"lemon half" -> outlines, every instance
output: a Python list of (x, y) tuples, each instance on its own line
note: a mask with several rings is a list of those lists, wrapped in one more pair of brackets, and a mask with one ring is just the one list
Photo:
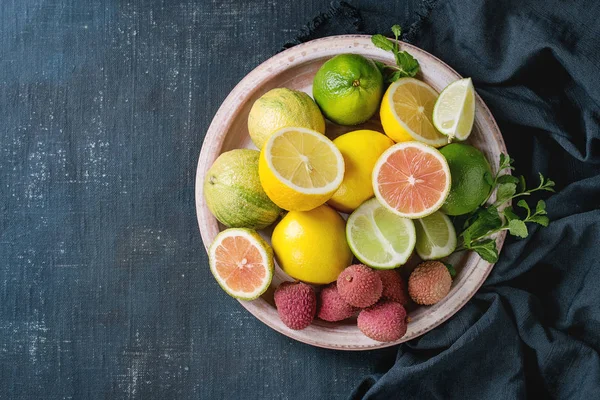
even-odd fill
[(416, 140), (438, 148), (448, 143), (448, 138), (444, 135), (437, 131), (432, 121), (434, 106), (439, 94), (430, 86), (424, 82), (413, 78), (401, 78), (392, 84), (386, 92), (381, 103), (380, 114), (381, 122), (385, 133), (396, 142), (403, 142)]
[(330, 139), (318, 132), (304, 128), (294, 127), (280, 129), (271, 136), (261, 151), (259, 162), (259, 175), (262, 186), (269, 198), (282, 209), (293, 211), (304, 211), (313, 209), (329, 200), (341, 184), (344, 176), (344, 161), (341, 153)]

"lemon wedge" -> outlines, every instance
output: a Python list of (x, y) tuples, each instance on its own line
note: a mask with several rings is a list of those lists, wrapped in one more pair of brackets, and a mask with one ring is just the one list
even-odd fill
[(433, 122), (438, 131), (447, 136), (451, 141), (454, 137), (459, 140), (466, 140), (471, 133), (474, 121), (475, 111), (475, 94), (471, 78), (466, 78), (454, 82), (447, 86), (439, 96), (435, 104), (433, 112)]

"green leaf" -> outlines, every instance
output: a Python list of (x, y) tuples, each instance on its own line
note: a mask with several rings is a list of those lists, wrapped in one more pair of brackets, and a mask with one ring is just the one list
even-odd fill
[(522, 199), (518, 201), (517, 205), (522, 208), (526, 210), (529, 216), (531, 212), (529, 205), (525, 200)]
[(414, 77), (419, 70), (419, 64), (417, 60), (411, 55), (405, 51), (395, 53), (396, 62), (401, 71), (402, 71), (406, 74), (403, 76)]
[(507, 157), (504, 153), (500, 153), (499, 158), (499, 163), (500, 167), (501, 167), (505, 166), (506, 160), (507, 162)]
[(545, 215), (535, 215), (530, 218), (529, 217), (529, 222), (533, 222), (545, 227), (547, 227), (550, 221), (548, 217)]
[(520, 179), (512, 175), (507, 175), (509, 174), (505, 175), (502, 175), (498, 177), (497, 182), (500, 184), (511, 183), (518, 184)]
[(539, 200), (536, 206), (536, 209), (535, 214), (543, 215), (547, 214), (546, 209), (546, 205), (544, 200)]
[(525, 223), (521, 220), (517, 219), (514, 219), (509, 221), (508, 228), (510, 234), (518, 237), (523, 238), (527, 237), (528, 233), (527, 227)]
[(486, 171), (484, 174), (484, 178), (485, 182), (492, 186), (494, 185), (494, 179), (493, 179), (491, 174), (490, 173)]
[(503, 210), (503, 214), (505, 217), (507, 221), (516, 220), (520, 219), (520, 218), (514, 211), (512, 207), (508, 207)]
[(496, 208), (492, 206), (485, 208), (480, 208), (474, 216), (474, 218), (470, 224), (461, 234), (465, 243), (469, 244), (472, 240), (476, 240), (487, 235), (488, 232), (500, 228), (502, 225), (502, 221)]
[(467, 248), (476, 252), (481, 256), (481, 258), (489, 262), (494, 263), (498, 260), (498, 252), (496, 247), (496, 243), (494, 239), (488, 239), (476, 242), (471, 244)]
[(373, 44), (377, 47), (387, 51), (393, 51), (394, 47), (394, 43), (391, 40), (384, 36), (380, 34), (376, 34), (371, 37), (371, 40)]
[(392, 83), (401, 78), (406, 76), (406, 74), (402, 71), (396, 71), (390, 75), (386, 78), (386, 82), (388, 83)]
[(442, 263), (445, 265), (449, 272), (451, 277), (453, 278), (455, 277), (457, 273), (452, 264), (444, 262)]
[(519, 192), (523, 192), (526, 191), (526, 181), (524, 176), (522, 175), (520, 176), (519, 177)]
[(512, 197), (516, 192), (516, 184), (514, 183), (503, 183), (499, 185), (498, 186), (497, 193), (497, 197), (496, 204), (502, 204), (508, 200), (512, 198)]
[(394, 34), (397, 40), (401, 35), (401, 27), (398, 25), (396, 24), (392, 26), (391, 29)]
[(385, 64), (379, 61), (374, 60), (375, 63), (377, 67), (381, 73), (381, 74), (385, 76), (385, 70), (389, 67)]
[(502, 153), (501, 153), (499, 157), (499, 171), (501, 171), (507, 168), (512, 169), (514, 169), (511, 164), (514, 160), (512, 160), (509, 156)]

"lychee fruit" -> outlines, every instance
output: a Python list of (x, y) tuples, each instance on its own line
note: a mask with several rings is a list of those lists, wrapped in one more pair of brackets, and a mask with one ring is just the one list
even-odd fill
[(405, 308), (400, 304), (395, 302), (384, 300), (369, 308), (362, 310), (359, 315), (357, 321), (357, 325), (361, 332), (371, 339), (383, 342), (387, 342), (399, 340), (407, 332), (407, 314)]
[(420, 264), (414, 269), (409, 278), (408, 285), (408, 291), (410, 296), (415, 303), (423, 305), (431, 305), (435, 304), (444, 298), (449, 292), (451, 287), (452, 281), (451, 275), (445, 265), (439, 261), (427, 261)]
[(317, 317), (321, 319), (321, 320), (333, 322), (340, 321), (351, 317), (356, 313), (357, 309), (343, 300), (339, 294), (336, 282), (333, 283), (323, 288), (320, 293), (320, 300), (317, 313)]
[(382, 299), (385, 299), (397, 302), (404, 306), (406, 306), (409, 302), (409, 298), (404, 280), (398, 272), (394, 270), (379, 270), (375, 272), (379, 275), (383, 285)]
[(275, 304), (280, 318), (285, 325), (292, 329), (297, 330), (303, 329), (310, 325), (314, 318), (316, 313), (316, 295), (314, 289), (309, 285), (302, 282), (283, 282), (275, 291), (274, 296)]
[(373, 305), (380, 299), (382, 293), (383, 287), (380, 277), (373, 269), (361, 264), (356, 264), (348, 267), (339, 274), (337, 281), (338, 291), (342, 299), (352, 306), (363, 308)]

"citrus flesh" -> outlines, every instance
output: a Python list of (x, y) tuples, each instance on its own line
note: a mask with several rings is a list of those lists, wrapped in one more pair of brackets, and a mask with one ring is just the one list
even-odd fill
[(371, 267), (381, 269), (389, 269), (398, 267), (406, 262), (414, 249), (416, 240), (415, 228), (412, 220), (398, 216), (380, 204), (377, 199), (373, 198), (364, 203), (352, 213), (348, 219), (346, 227), (346, 236), (350, 247), (355, 256), (362, 262)]
[(332, 141), (340, 151), (344, 159), (345, 169), (344, 177), (340, 186), (328, 202), (329, 205), (342, 212), (349, 213), (356, 209), (361, 204), (374, 195), (372, 183), (372, 171), (375, 164), (383, 152), (394, 144), (392, 140), (382, 133), (371, 130), (357, 130), (341, 135)]
[(248, 300), (257, 299), (268, 287), (273, 277), (273, 253), (270, 247), (255, 231), (239, 228), (231, 228), (220, 232), (215, 239), (209, 250), (209, 261), (211, 272), (221, 287), (231, 296), (239, 299)]
[(475, 109), (475, 95), (473, 85), (470, 78), (466, 78), (454, 82), (447, 86), (440, 94), (435, 104), (433, 114), (433, 122), (438, 131), (447, 136), (451, 139), (466, 140), (471, 133), (474, 121)]
[(278, 130), (287, 127), (301, 127), (311, 129), (321, 133), (325, 133), (325, 120), (317, 105), (309, 95), (303, 92), (284, 88), (275, 88), (266, 93), (256, 100), (251, 109), (248, 118), (248, 126), (249, 134), (253, 142), (260, 151), (266, 142), (271, 135)]
[(457, 239), (455, 230), (450, 218), (441, 212), (437, 211), (431, 215), (415, 220), (416, 236), (416, 251), (420, 258), (424, 260), (433, 260), (448, 256), (455, 250), (457, 243)]
[(327, 118), (333, 122), (342, 125), (355, 125), (366, 121), (376, 113), (383, 93), (383, 77), (375, 63), (371, 60), (356, 54), (340, 54), (327, 61), (317, 72), (313, 81), (313, 97)]
[(424, 82), (413, 78), (402, 78), (391, 84), (382, 99), (380, 111), (381, 122), (385, 133), (396, 142), (402, 142), (416, 140), (437, 147), (442, 146), (448, 142), (447, 137), (438, 132), (432, 122), (433, 109), (439, 94), (430, 86)]
[(384, 152), (376, 164), (373, 171), (373, 186), (375, 195), (384, 206), (394, 213), (407, 218), (421, 218), (436, 211), (441, 207), (449, 192), (451, 180), (449, 167), (445, 159), (439, 151), (432, 147), (416, 141), (398, 143)]
[(344, 174), (344, 161), (340, 152), (330, 139), (315, 131), (302, 128), (284, 128), (274, 133), (266, 143), (261, 152), (259, 163), (259, 175), (262, 186), (269, 198), (281, 208), (292, 211), (304, 211), (312, 209), (326, 202), (334, 193), (342, 182)]
[(309, 211), (291, 211), (276, 225), (271, 239), (278, 263), (282, 270), (293, 278), (309, 283), (318, 284), (325, 284), (335, 281), (340, 272), (352, 263), (352, 253), (346, 241), (345, 230), (345, 221), (336, 211), (325, 204)]

